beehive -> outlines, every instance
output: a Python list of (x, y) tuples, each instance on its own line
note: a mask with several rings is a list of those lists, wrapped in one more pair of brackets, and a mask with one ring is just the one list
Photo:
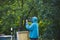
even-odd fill
[(29, 40), (29, 35), (28, 37), (29, 33), (28, 31), (19, 31), (21, 32), (17, 32), (17, 40)]

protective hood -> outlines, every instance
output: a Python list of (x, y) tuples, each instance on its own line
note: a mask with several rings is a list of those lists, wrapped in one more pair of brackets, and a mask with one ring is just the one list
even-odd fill
[(38, 21), (37, 18), (38, 17), (32, 17), (32, 22), (34, 23)]

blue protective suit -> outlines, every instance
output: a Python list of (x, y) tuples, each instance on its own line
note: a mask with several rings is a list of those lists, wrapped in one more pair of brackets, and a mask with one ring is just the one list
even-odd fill
[(29, 31), (29, 37), (32, 38), (38, 38), (39, 36), (39, 32), (38, 28), (37, 17), (32, 17), (32, 24), (30, 26), (27, 22), (26, 25), (26, 29), (30, 30)]

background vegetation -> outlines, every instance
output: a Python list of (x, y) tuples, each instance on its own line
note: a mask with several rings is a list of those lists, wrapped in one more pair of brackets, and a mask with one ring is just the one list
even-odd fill
[(11, 33), (10, 28), (12, 27), (16, 29), (14, 30), (22, 30), (20, 31), (25, 30), (26, 30), (25, 27), (25, 20), (31, 18), (33, 16), (37, 16), (38, 18), (39, 27), (40, 31), (39, 29), (40, 34), (40, 38), (41, 36), (43, 40), (46, 40), (44, 39), (48, 40), (52, 40), (53, 39), (58, 40), (59, 36), (60, 32), (59, 34), (60, 28), (60, 7), (59, 3), (60, 5), (60, 0), (0, 0), (0, 34), (10, 34)]

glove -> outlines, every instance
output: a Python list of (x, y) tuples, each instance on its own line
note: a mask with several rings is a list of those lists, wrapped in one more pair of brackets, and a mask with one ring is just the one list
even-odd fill
[(26, 23), (28, 23), (28, 20), (26, 20)]

